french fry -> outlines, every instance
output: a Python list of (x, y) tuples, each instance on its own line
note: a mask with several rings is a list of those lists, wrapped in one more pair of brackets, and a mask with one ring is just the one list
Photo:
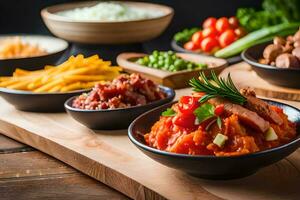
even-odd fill
[(45, 66), (43, 70), (30, 71), (22, 69), (16, 69), (12, 77), (0, 77), (0, 87), (5, 87), (13, 89), (24, 90), (35, 92), (64, 92), (82, 89), (92, 88), (95, 84), (100, 83), (111, 80), (117, 77), (122, 69), (119, 67), (112, 67), (111, 62), (100, 59), (98, 55), (91, 56), (86, 58), (82, 55), (78, 55), (76, 56), (71, 56), (68, 60), (61, 64), (57, 66), (53, 66), (49, 65)]
[(58, 84), (60, 85), (57, 85), (51, 89), (47, 91), (50, 93), (53, 92), (59, 92), (61, 90), (62, 86), (62, 84)]
[(71, 91), (78, 90), (82, 88), (82, 86), (81, 82), (77, 82), (73, 83), (69, 85), (62, 87), (60, 91), (62, 92), (66, 92)]
[(57, 80), (50, 82), (46, 84), (41, 87), (40, 87), (36, 89), (32, 91), (34, 92), (46, 92), (50, 90), (54, 87), (60, 84), (60, 82), (61, 84), (63, 80), (61, 79), (57, 79)]
[(105, 80), (107, 77), (104, 75), (71, 75), (64, 77), (65, 80), (72, 81), (92, 81)]
[(0, 77), (0, 83), (4, 81), (6, 81), (10, 79), (12, 77), (6, 77), (2, 76), (4, 77)]
[(26, 89), (27, 86), (29, 82), (29, 79), (28, 81), (24, 81), (18, 82), (14, 84), (8, 86), (7, 88), (9, 89), (22, 90)]

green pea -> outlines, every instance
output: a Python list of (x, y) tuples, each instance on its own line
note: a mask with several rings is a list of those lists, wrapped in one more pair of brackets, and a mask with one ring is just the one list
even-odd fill
[(143, 58), (142, 60), (141, 58), (137, 60), (137, 63), (141, 65), (145, 65), (144, 64)]
[(159, 60), (158, 62), (158, 66), (161, 67), (165, 66), (164, 65), (164, 64), (163, 60)]
[(193, 68), (193, 64), (189, 63), (188, 62), (187, 67), (188, 69), (192, 69)]
[(171, 51), (166, 52), (170, 55), (174, 55), (174, 53), (175, 52)]
[(148, 56), (146, 56), (143, 58), (143, 62), (146, 64), (150, 63), (148, 62), (150, 61)]
[(153, 66), (154, 68), (158, 68), (158, 64), (154, 63)]

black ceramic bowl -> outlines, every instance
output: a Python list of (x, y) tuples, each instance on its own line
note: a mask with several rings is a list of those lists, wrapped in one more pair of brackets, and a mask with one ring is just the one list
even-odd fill
[(36, 70), (44, 68), (45, 65), (54, 65), (61, 57), (68, 48), (68, 43), (64, 40), (48, 36), (36, 35), (0, 35), (0, 41), (8, 37), (20, 37), (22, 41), (30, 44), (37, 45), (42, 48), (46, 50), (48, 53), (44, 55), (40, 56), (21, 58), (4, 59), (0, 59), (0, 76), (10, 76), (14, 72), (16, 68), (19, 68), (27, 70)]
[(267, 42), (269, 43), (266, 43), (255, 45), (243, 51), (241, 55), (243, 60), (252, 66), (252, 69), (262, 78), (272, 84), (287, 87), (296, 88), (300, 88), (300, 83), (299, 79), (300, 75), (300, 69), (287, 69), (279, 68), (269, 65), (261, 64), (257, 61), (262, 57), (265, 47), (271, 42)]
[(129, 128), (128, 133), (130, 139), (143, 153), (166, 166), (177, 169), (198, 177), (209, 179), (229, 179), (238, 178), (250, 175), (254, 173), (261, 168), (274, 163), (284, 158), (296, 150), (300, 145), (300, 111), (297, 109), (288, 105), (272, 101), (266, 101), (269, 103), (281, 107), (288, 116), (290, 120), (297, 123), (297, 128), (298, 134), (297, 138), (287, 144), (275, 148), (246, 155), (233, 157), (223, 157), (194, 155), (176, 154), (163, 151), (150, 147), (146, 145), (143, 136), (146, 133), (150, 132), (151, 127), (159, 118), (162, 112), (172, 105), (174, 103), (167, 104), (152, 110), (142, 115), (132, 122)]
[[(190, 53), (199, 54), (199, 53), (187, 50), (183, 48), (183, 44), (181, 44), (177, 42), (174, 40), (172, 40), (171, 45), (172, 49), (178, 52), (186, 53)], [(239, 62), (243, 60), (242, 59), (240, 55), (237, 55), (226, 59), (229, 64), (231, 65)]]
[(90, 91), (88, 90), (81, 90), (69, 92), (61, 93), (35, 93), (26, 91), (6, 89), (7, 88), (0, 88), (0, 96), (2, 97), (8, 102), (13, 105), (16, 109), (24, 111), (35, 112), (64, 112), (64, 105), (65, 101), (71, 97), (76, 96), (84, 92)]
[(174, 99), (175, 93), (173, 89), (163, 86), (159, 86), (162, 91), (167, 94), (167, 97), (164, 99), (152, 102), (148, 104), (141, 106), (137, 106), (126, 108), (119, 109), (103, 110), (85, 110), (74, 108), (72, 107), (72, 103), (76, 97), (71, 98), (65, 102), (65, 107), (67, 113), (71, 115), (74, 119), (86, 126), (92, 129), (101, 130), (124, 129), (128, 128), (129, 124), (137, 117), (145, 112), (154, 108), (170, 102)]

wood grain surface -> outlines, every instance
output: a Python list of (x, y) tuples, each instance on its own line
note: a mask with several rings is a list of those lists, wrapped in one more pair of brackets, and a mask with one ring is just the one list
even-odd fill
[[(246, 199), (252, 200), (269, 199), (299, 199), (300, 195), (299, 184), (300, 186), (300, 151), (298, 150), (287, 158), (274, 165), (265, 168), (253, 175), (242, 179), (227, 181), (209, 181), (193, 177), (179, 171), (164, 166), (154, 161), (147, 157), (131, 144), (127, 136), (127, 130), (111, 131), (94, 131), (82, 126), (69, 117), (65, 113), (57, 114), (48, 114), (28, 113), (17, 111), (11, 106), (7, 104), (4, 100), (0, 99), (0, 103), (2, 107), (0, 111), (0, 132), (12, 138), (30, 145), (72, 166), (82, 172), (96, 179), (134, 199), (202, 199), (231, 199), (235, 200)], [(190, 89), (177, 91), (178, 96), (189, 93)], [(286, 102), (300, 108), (300, 102)]]
[(0, 134), (0, 199), (6, 200), (31, 199), (72, 199), (76, 200), (83, 199), (103, 199), (124, 200), (129, 198), (103, 184), (83, 174), (63, 163), (51, 157), (32, 148), (8, 138)]
[(248, 87), (252, 87), (256, 92), (259, 95), (267, 97), (295, 101), (300, 101), (300, 89), (287, 88), (273, 85), (264, 80), (255, 73), (251, 68), (251, 66), (246, 63), (241, 63), (234, 65), (229, 68), (226, 69), (219, 75), (226, 78), (229, 72), (234, 82), (239, 88)]

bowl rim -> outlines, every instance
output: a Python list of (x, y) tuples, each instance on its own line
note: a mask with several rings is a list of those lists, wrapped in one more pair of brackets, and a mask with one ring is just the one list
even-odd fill
[[(167, 105), (171, 105), (177, 102), (171, 102), (171, 103), (160, 106), (144, 113), (138, 117), (129, 125), (128, 130), (128, 136), (131, 142), (139, 148), (140, 148), (149, 152), (157, 154), (164, 156), (169, 156), (177, 158), (200, 159), (208, 159), (229, 160), (242, 159), (246, 159), (252, 157), (256, 157), (275, 152), (279, 151), (287, 147), (296, 143), (300, 142), (300, 133), (298, 133), (298, 136), (294, 139), (288, 143), (281, 145), (277, 147), (260, 151), (253, 153), (236, 156), (224, 156), (202, 155), (196, 155), (182, 154), (169, 152), (160, 150), (149, 146), (138, 141), (133, 135), (133, 128), (139, 119), (147, 115), (155, 110), (158, 110), (163, 107)], [(297, 108), (288, 104), (272, 100), (261, 98), (260, 99), (282, 105), (293, 109), (300, 113), (300, 109)]]
[(145, 22), (153, 20), (158, 20), (171, 17), (174, 15), (174, 10), (173, 8), (166, 5), (145, 2), (129, 1), (111, 1), (113, 2), (117, 2), (125, 4), (130, 4), (151, 5), (159, 7), (160, 7), (166, 10), (167, 12), (160, 16), (146, 19), (133, 20), (125, 21), (83, 21), (73, 20), (63, 16), (60, 16), (54, 13), (49, 11), (49, 9), (66, 6), (67, 5), (76, 5), (74, 4), (80, 5), (84, 3), (86, 4), (89, 3), (99, 3), (99, 1), (77, 1), (73, 2), (58, 4), (46, 7), (42, 9), (40, 13), (42, 17), (42, 18), (49, 19), (55, 21), (57, 21), (69, 23), (73, 23), (96, 24), (112, 24), (117, 25), (122, 23), (123, 24), (135, 22)]
[[(70, 111), (80, 113), (101, 113), (105, 112), (122, 111), (128, 111), (133, 110), (139, 108), (155, 105), (160, 103), (161, 102), (166, 102), (164, 105), (168, 103), (172, 102), (175, 97), (175, 90), (171, 88), (165, 86), (159, 85), (159, 88), (163, 90), (167, 95), (167, 97), (163, 99), (157, 100), (144, 105), (132, 106), (133, 107), (123, 108), (110, 109), (96, 110), (87, 110), (75, 108), (71, 106), (70, 105), (70, 104), (74, 99), (78, 97), (79, 96), (74, 96), (68, 99), (64, 104), (65, 109), (68, 111)], [(170, 92), (170, 96), (169, 94)]]
[(258, 48), (256, 47), (270, 44), (270, 40), (269, 42), (262, 43), (254, 45), (244, 50), (241, 54), (242, 59), (247, 63), (251, 65), (253, 67), (259, 68), (276, 71), (283, 72), (281, 71), (294, 72), (300, 72), (300, 67), (299, 69), (295, 68), (282, 68), (276, 67), (269, 65), (259, 63), (256, 59), (249, 55), (249, 51), (253, 51), (253, 49)]
[(39, 92), (37, 93), (29, 91), (23, 90), (7, 89), (9, 88), (0, 87), (0, 96), (2, 92), (3, 93), (8, 94), (14, 95), (12, 94), (20, 95), (35, 96), (52, 95), (61, 95), (76, 94), (84, 92), (87, 92), (91, 90), (93, 88), (87, 89), (77, 90), (65, 92)]
[(38, 34), (32, 34), (20, 33), (17, 33), (13, 34), (4, 34), (0, 35), (0, 40), (1, 38), (10, 37), (40, 37), (46, 39), (52, 39), (57, 41), (58, 42), (64, 43), (65, 47), (59, 50), (54, 51), (50, 53), (47, 52), (46, 54), (37, 56), (22, 57), (12, 58), (0, 59), (0, 62), (4, 62), (17, 60), (21, 61), (27, 59), (37, 59), (42, 58), (56, 54), (66, 51), (69, 48), (69, 44), (66, 40), (48, 35)]

